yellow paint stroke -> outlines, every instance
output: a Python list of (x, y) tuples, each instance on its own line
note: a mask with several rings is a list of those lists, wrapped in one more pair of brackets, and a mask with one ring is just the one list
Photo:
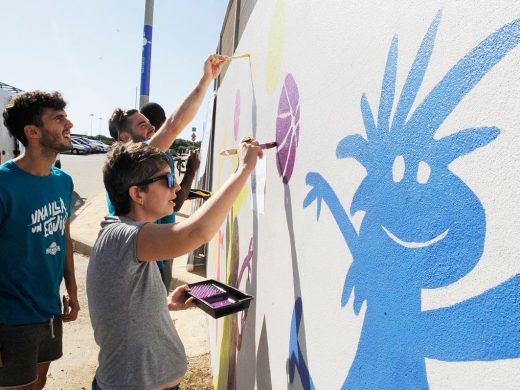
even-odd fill
[(268, 35), (267, 51), (266, 58), (266, 90), (268, 95), (272, 95), (275, 91), (278, 84), (281, 71), (282, 61), (285, 43), (285, 25), (284, 4), (283, 0), (278, 0), (275, 6), (274, 10)]
[[(223, 323), (221, 327), (221, 333), (219, 363), (219, 369), (218, 373), (214, 379), (214, 388), (218, 390), (225, 390), (228, 386), (228, 381), (230, 373), (229, 370), (235, 370), (237, 367), (230, 367), (230, 359), (232, 354), (236, 360), (236, 342), (232, 342), (233, 336), (232, 316), (228, 316), (223, 319)], [(245, 201), (246, 201), (249, 195), (249, 184), (245, 184), (234, 203), (230, 212), (229, 225), (229, 234), (227, 242), (227, 246), (226, 271), (225, 280), (228, 281), (231, 271), (232, 251), (232, 247), (240, 244), (234, 242), (235, 222)], [(224, 161), (230, 161), (235, 171), (238, 165), (238, 159), (235, 155), (232, 159), (219, 157), (217, 166), (218, 172), (218, 188), (220, 188), (222, 180), (222, 170)], [(224, 135), (223, 140), (224, 145), (223, 149), (227, 149), (230, 137), (230, 125), (224, 126)], [(218, 259), (219, 267), (222, 254), (219, 247), (220, 240), (216, 239), (216, 244), (214, 247), (213, 258)], [(217, 325), (215, 329), (216, 334), (218, 334), (219, 326)], [(235, 371), (231, 375), (236, 376)]]
[(231, 324), (230, 315), (223, 318), (222, 337), (220, 346), (219, 367), (219, 371), (217, 377), (216, 377), (214, 386), (216, 390), (227, 390), (227, 383), (229, 363), (230, 344), (231, 332)]
[[(235, 343), (231, 344), (232, 338), (232, 324), (229, 317), (231, 316), (224, 317), (222, 328), (222, 337), (220, 345), (219, 370), (217, 377), (215, 379), (215, 389), (226, 389), (227, 387), (229, 371), (229, 359), (232, 352), (236, 354), (236, 346)], [(235, 230), (235, 222), (242, 207), (249, 194), (249, 187), (246, 183), (241, 191), (234, 204), (230, 212), (229, 225), (229, 233), (227, 245), (226, 274), (225, 280), (229, 283), (229, 279), (231, 271), (231, 266), (233, 251), (232, 249), (233, 245), (238, 245), (240, 244), (233, 241)], [(235, 350), (231, 351), (233, 347)]]

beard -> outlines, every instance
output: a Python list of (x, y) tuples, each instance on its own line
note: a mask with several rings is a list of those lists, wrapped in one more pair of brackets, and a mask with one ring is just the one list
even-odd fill
[(132, 139), (133, 142), (136, 143), (142, 142), (147, 140), (148, 139), (142, 136), (137, 134), (133, 134)]
[(136, 143), (147, 141), (150, 137), (147, 137), (147, 134), (143, 134), (135, 131), (132, 131), (131, 135), (132, 137), (132, 141)]
[(47, 131), (42, 131), (41, 145), (58, 153), (66, 151), (72, 148), (71, 140), (64, 138), (57, 134), (53, 134)]

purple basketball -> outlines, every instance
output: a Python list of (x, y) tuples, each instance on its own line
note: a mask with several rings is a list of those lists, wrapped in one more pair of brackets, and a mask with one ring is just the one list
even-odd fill
[(300, 110), (298, 89), (295, 80), (291, 74), (287, 74), (285, 78), (278, 106), (278, 110), (276, 122), (277, 161), (277, 166), (279, 174), (282, 178), (283, 182), (287, 184), (291, 177), (295, 163), (296, 151), (298, 145), (300, 126)]

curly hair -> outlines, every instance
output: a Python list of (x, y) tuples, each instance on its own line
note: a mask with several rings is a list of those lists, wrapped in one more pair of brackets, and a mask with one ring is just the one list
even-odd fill
[(142, 143), (127, 143), (117, 142), (107, 155), (107, 159), (103, 169), (103, 181), (109, 197), (115, 211), (115, 215), (119, 216), (128, 214), (130, 211), (131, 200), (128, 190), (134, 184), (147, 179), (151, 177), (166, 166), (169, 166), (169, 160), (166, 154), (159, 149)]
[(130, 126), (130, 122), (128, 119), (133, 115), (139, 111), (137, 109), (133, 109), (125, 110), (121, 108), (116, 108), (112, 114), (109, 120), (109, 131), (112, 138), (117, 141), (119, 140), (119, 132), (127, 132), (132, 134), (132, 130)]
[(64, 110), (67, 104), (59, 92), (47, 92), (36, 90), (37, 91), (24, 92), (13, 97), (8, 103), (3, 112), (4, 125), (5, 125), (13, 137), (20, 141), (26, 147), (28, 142), (24, 132), (24, 127), (28, 125), (34, 125), (40, 127), (43, 125), (42, 118), (42, 113), (45, 108), (50, 108), (56, 110)]

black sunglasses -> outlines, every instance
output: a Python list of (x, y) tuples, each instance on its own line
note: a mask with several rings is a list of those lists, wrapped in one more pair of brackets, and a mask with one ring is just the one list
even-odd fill
[(148, 179), (139, 182), (132, 185), (139, 186), (143, 186), (163, 179), (165, 180), (167, 184), (169, 189), (173, 188), (174, 184), (174, 178), (171, 172), (168, 172), (168, 173)]

